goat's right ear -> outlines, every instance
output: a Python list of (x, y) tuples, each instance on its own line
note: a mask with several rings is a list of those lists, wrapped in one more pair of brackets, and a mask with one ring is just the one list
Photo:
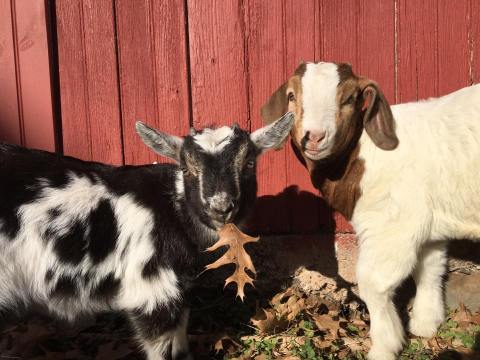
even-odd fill
[(184, 140), (180, 137), (163, 133), (154, 129), (139, 121), (136, 124), (136, 131), (144, 143), (157, 153), (164, 156), (172, 159), (179, 163), (180, 160), (180, 150), (182, 146)]
[(278, 88), (271, 96), (267, 102), (262, 106), (261, 111), (261, 115), (265, 123), (269, 124), (280, 118), (284, 114), (288, 111), (288, 98), (286, 93), (288, 84), (288, 82), (286, 82)]

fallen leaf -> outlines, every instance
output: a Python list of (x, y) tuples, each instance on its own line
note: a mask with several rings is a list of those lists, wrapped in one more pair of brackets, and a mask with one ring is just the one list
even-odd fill
[(242, 346), (241, 345), (234, 341), (231, 337), (227, 336), (223, 336), (223, 337), (216, 341), (215, 345), (214, 346), (215, 353), (223, 352), (226, 353), (230, 353), (234, 351), (238, 348)]
[(275, 314), (274, 310), (270, 309), (267, 310), (263, 309), (259, 309), (256, 314), (251, 320), (253, 325), (258, 328), (260, 334), (268, 334), (273, 333), (280, 332), (286, 329), (288, 325), (288, 321), (283, 318), (277, 318), (276, 314)]
[(338, 320), (334, 320), (331, 315), (327, 314), (322, 314), (324, 315), (314, 315), (313, 318), (318, 329), (324, 331), (328, 331), (335, 336), (340, 328), (340, 325)]
[(475, 325), (480, 325), (480, 314), (474, 314), (476, 315), (472, 315), (471, 319), (472, 323), (477, 324)]
[(251, 258), (245, 250), (244, 245), (251, 242), (257, 242), (260, 237), (251, 237), (241, 232), (235, 225), (230, 223), (225, 225), (222, 229), (219, 230), (219, 240), (213, 245), (205, 250), (211, 252), (223, 246), (229, 246), (229, 248), (224, 255), (213, 263), (206, 266), (205, 270), (215, 269), (224, 265), (232, 263), (235, 264), (236, 268), (233, 274), (225, 280), (225, 286), (234, 281), (237, 285), (237, 295), (243, 301), (245, 296), (244, 292), (244, 288), (247, 283), (253, 286), (253, 280), (246, 271), (246, 268), (254, 274), (256, 274), (255, 268), (251, 259)]
[(452, 316), (452, 320), (453, 320), (459, 323), (464, 323), (462, 324), (463, 326), (466, 322), (470, 323), (472, 315), (468, 309), (467, 309), (463, 303), (460, 303), (459, 308)]
[(254, 360), (267, 360), (271, 358), (267, 357), (267, 355), (263, 354), (262, 354), (255, 356)]

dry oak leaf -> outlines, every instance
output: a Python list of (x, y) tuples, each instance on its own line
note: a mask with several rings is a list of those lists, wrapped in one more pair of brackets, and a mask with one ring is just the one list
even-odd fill
[(232, 263), (235, 264), (236, 268), (233, 274), (225, 280), (225, 286), (232, 282), (237, 283), (237, 295), (243, 301), (245, 296), (244, 291), (245, 284), (249, 284), (253, 286), (253, 278), (250, 277), (246, 271), (246, 268), (254, 274), (256, 274), (255, 268), (251, 259), (251, 258), (245, 250), (244, 245), (251, 242), (257, 242), (260, 237), (251, 237), (243, 233), (233, 224), (229, 223), (219, 230), (219, 240), (213, 245), (205, 250), (211, 252), (223, 246), (229, 246), (229, 248), (224, 255), (213, 263), (206, 266), (205, 270), (215, 269), (224, 265)]
[(330, 314), (324, 314), (322, 315), (317, 315), (313, 316), (313, 318), (318, 329), (323, 331), (327, 331), (331, 333), (332, 335), (336, 335), (340, 328), (340, 325), (338, 320), (334, 320)]
[(278, 319), (273, 309), (258, 309), (256, 315), (250, 319), (253, 325), (258, 328), (260, 334), (277, 333), (284, 330), (288, 327), (288, 321), (283, 318)]

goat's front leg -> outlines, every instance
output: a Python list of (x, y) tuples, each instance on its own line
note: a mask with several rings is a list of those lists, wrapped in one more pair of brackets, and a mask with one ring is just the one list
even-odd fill
[(130, 313), (130, 317), (136, 329), (136, 333), (147, 355), (147, 360), (177, 360), (192, 359), (189, 353), (188, 346), (187, 330), (188, 318), (188, 309), (183, 309), (164, 307), (160, 307), (148, 314), (137, 311)]
[(372, 342), (372, 347), (367, 357), (371, 360), (394, 360), (403, 347), (404, 335), (403, 327), (393, 302), (394, 292), (404, 279), (410, 275), (415, 265), (417, 257), (416, 250), (416, 244), (412, 238), (405, 238), (389, 239), (383, 236), (374, 236), (364, 239), (360, 239), (359, 258), (357, 266), (357, 275), (360, 297), (366, 302), (370, 315), (370, 335)]
[(446, 270), (447, 254), (447, 246), (446, 242), (436, 242), (426, 244), (423, 248), (420, 254), (418, 263), (413, 274), (417, 287), (410, 323), (409, 325), (411, 333), (417, 336), (430, 338), (435, 334), (439, 326), (443, 322), (445, 315), (444, 301), (443, 294), (443, 276)]

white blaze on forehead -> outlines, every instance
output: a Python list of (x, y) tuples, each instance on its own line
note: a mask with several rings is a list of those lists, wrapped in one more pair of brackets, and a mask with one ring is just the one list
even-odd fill
[(212, 153), (219, 152), (230, 142), (231, 136), (233, 133), (233, 129), (227, 126), (216, 129), (205, 129), (200, 133), (193, 137), (195, 142), (206, 151)]
[(337, 89), (340, 79), (338, 72), (338, 66), (333, 63), (307, 63), (306, 70), (302, 78), (302, 83), (303, 115), (302, 124), (304, 132), (308, 131), (315, 132), (327, 131), (327, 140), (334, 135), (336, 128), (335, 118), (337, 109), (336, 99)]

